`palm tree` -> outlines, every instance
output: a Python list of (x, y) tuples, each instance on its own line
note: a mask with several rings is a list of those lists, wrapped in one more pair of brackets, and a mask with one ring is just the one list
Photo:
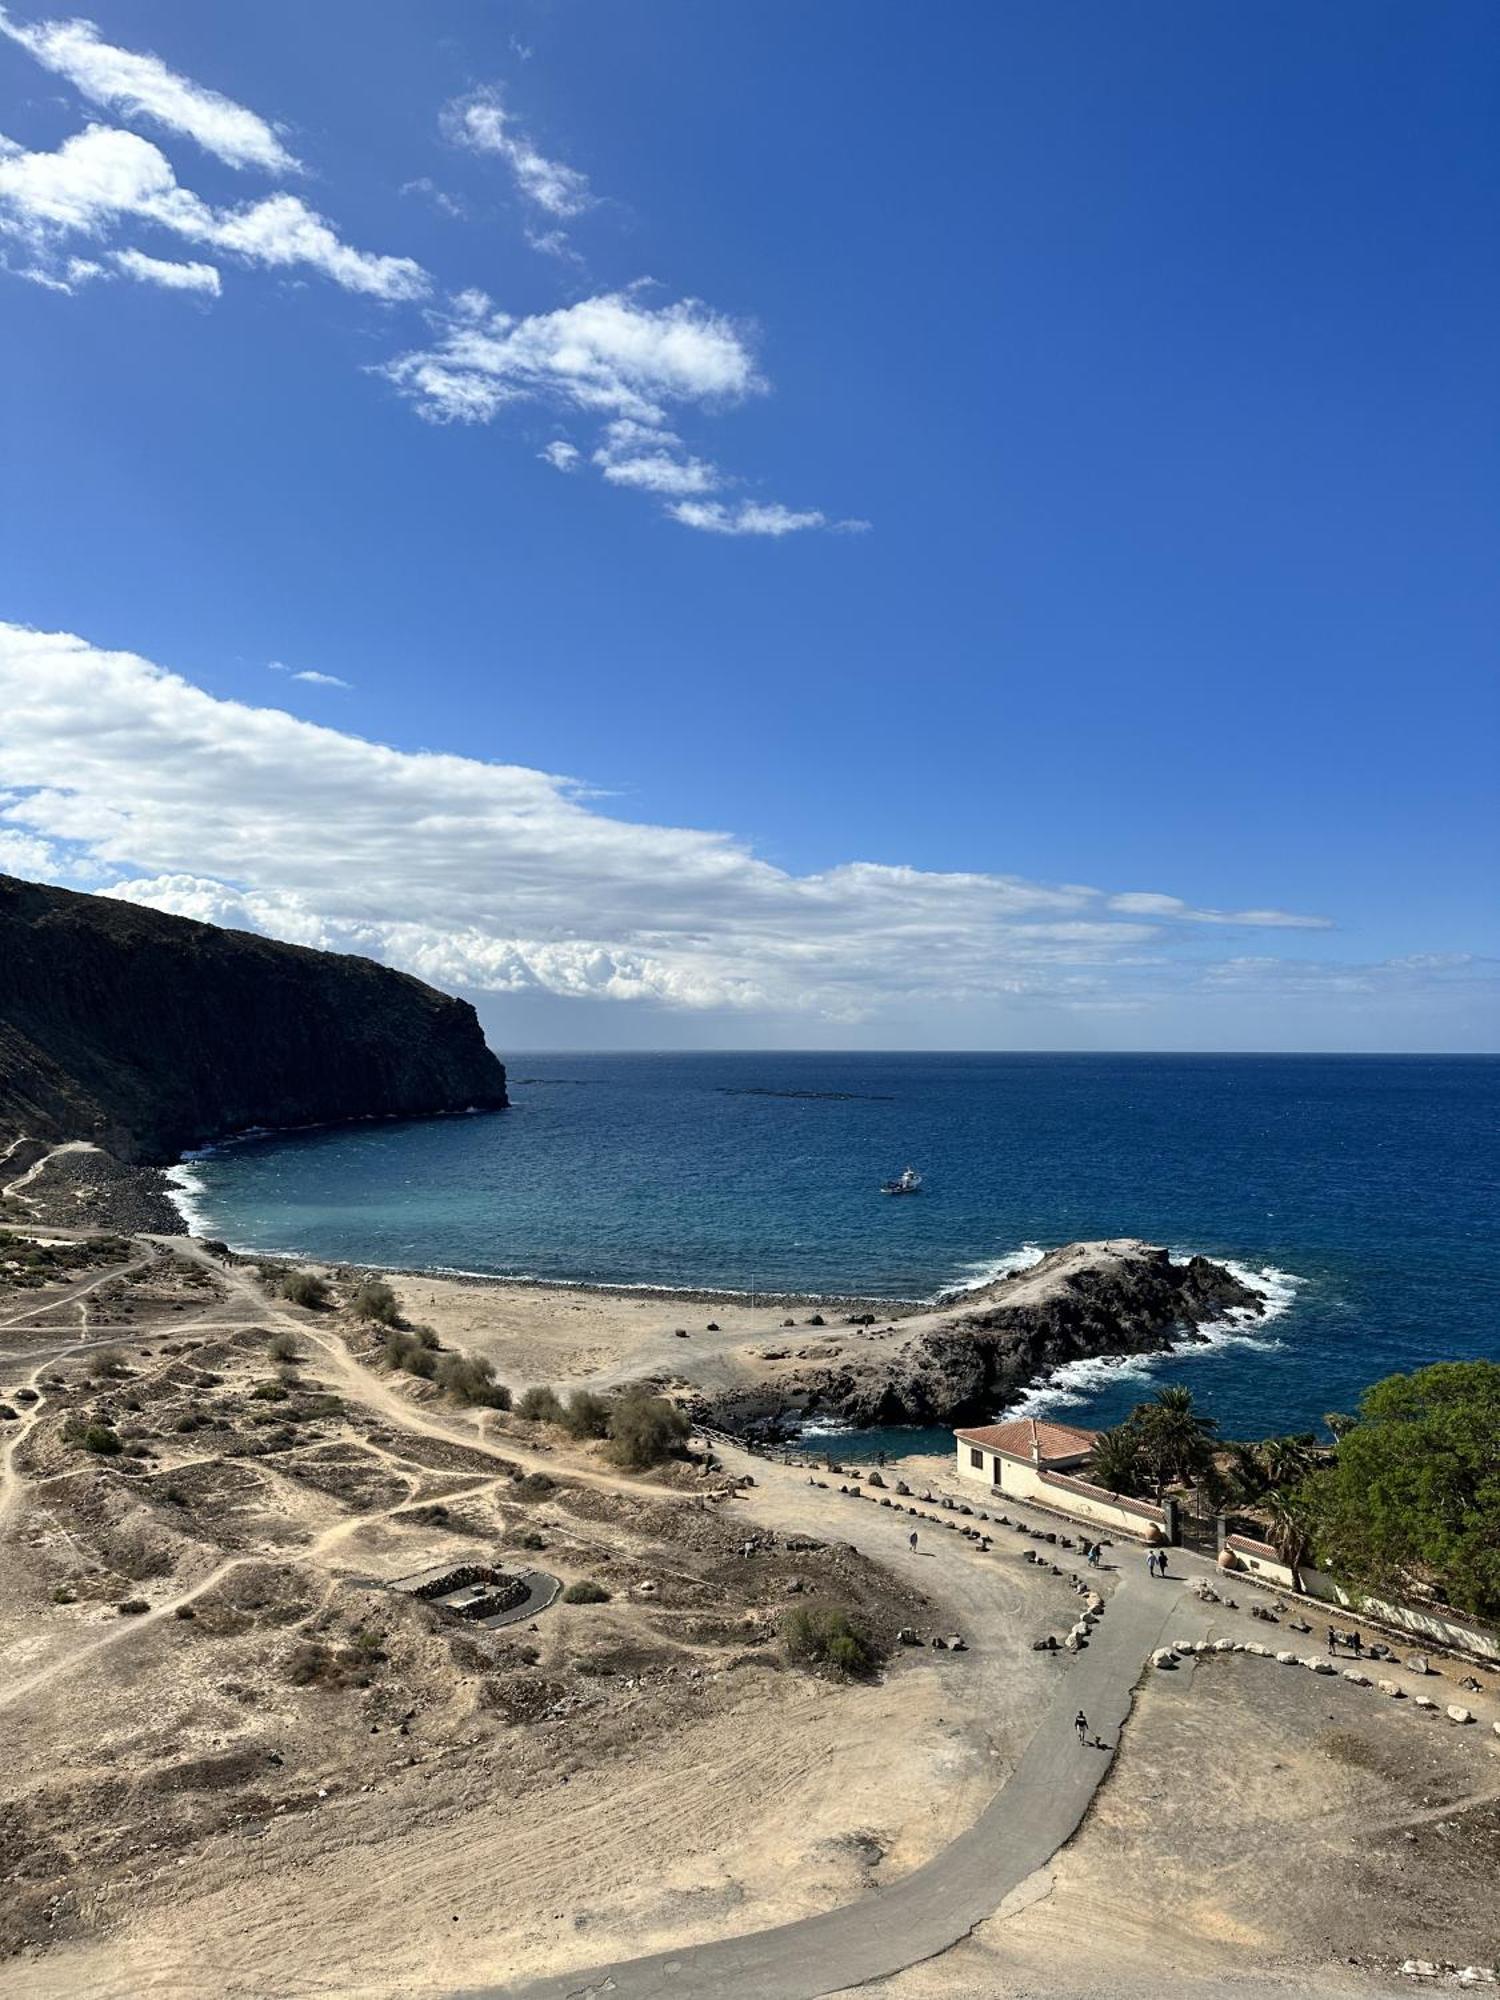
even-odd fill
[(1170, 1385), (1160, 1390), (1150, 1403), (1139, 1406), (1135, 1414), (1141, 1430), (1144, 1457), (1151, 1470), (1158, 1498), (1172, 1482), (1189, 1483), (1202, 1478), (1214, 1459), (1216, 1421), (1198, 1413), (1191, 1391), (1180, 1385)]
[(1296, 1495), (1278, 1490), (1271, 1493), (1266, 1503), (1268, 1522), (1267, 1538), (1279, 1557), (1292, 1570), (1292, 1588), (1302, 1591), (1301, 1566), (1309, 1555), (1310, 1540), (1306, 1521)]
[(1259, 1455), (1265, 1474), (1265, 1483), (1272, 1488), (1284, 1488), (1299, 1485), (1312, 1469), (1315, 1461), (1315, 1442), (1311, 1436), (1281, 1436), (1264, 1439), (1259, 1447)]
[(1229, 1462), (1228, 1472), (1235, 1498), (1242, 1503), (1250, 1503), (1260, 1498), (1267, 1488), (1266, 1470), (1259, 1452), (1253, 1445), (1232, 1440), (1225, 1446)]
[(1142, 1476), (1140, 1435), (1132, 1420), (1127, 1421), (1097, 1436), (1092, 1450), (1091, 1467), (1092, 1476), (1099, 1485), (1116, 1494), (1135, 1494), (1140, 1491)]

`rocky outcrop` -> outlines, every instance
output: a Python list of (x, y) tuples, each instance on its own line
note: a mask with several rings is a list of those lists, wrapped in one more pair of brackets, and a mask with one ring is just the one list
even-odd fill
[(777, 1360), (761, 1382), (715, 1401), (715, 1416), (729, 1427), (760, 1427), (788, 1416), (827, 1415), (861, 1428), (891, 1424), (943, 1424), (987, 1421), (1020, 1391), (1070, 1362), (1099, 1356), (1159, 1352), (1203, 1337), (1200, 1327), (1233, 1311), (1258, 1316), (1265, 1301), (1223, 1266), (1200, 1256), (1176, 1264), (1165, 1249), (1133, 1240), (1069, 1245), (1028, 1269), (942, 1308), (896, 1321), (891, 1329), (842, 1329), (823, 1359), (814, 1348)]
[(0, 876), (0, 1133), (92, 1141), (125, 1162), (159, 1162), (237, 1130), (500, 1108), (507, 1103), (504, 1068), (487, 1047), (473, 1007), (368, 959), (314, 951), (149, 910), (120, 900), (83, 895)]

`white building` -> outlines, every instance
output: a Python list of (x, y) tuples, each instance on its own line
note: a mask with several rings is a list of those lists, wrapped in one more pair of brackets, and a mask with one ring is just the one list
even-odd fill
[(1019, 1502), (1029, 1502), (1096, 1526), (1108, 1526), (1153, 1543), (1172, 1538), (1166, 1509), (1161, 1504), (1108, 1492), (1087, 1478), (1088, 1462), (1099, 1432), (1024, 1417), (995, 1425), (956, 1430), (957, 1471), (962, 1479)]

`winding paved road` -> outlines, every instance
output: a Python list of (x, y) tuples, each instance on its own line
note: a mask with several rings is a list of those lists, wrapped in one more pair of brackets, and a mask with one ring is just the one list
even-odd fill
[[(891, 1974), (945, 1951), (996, 1912), (1006, 1896), (1046, 1863), (1076, 1830), (1111, 1763), (1144, 1663), (1166, 1634), (1192, 1636), (1208, 1623), (1204, 1608), (1179, 1588), (1150, 1581), (1127, 1545), (1115, 1592), (1087, 1647), (1069, 1661), (1054, 1699), (1007, 1782), (969, 1830), (927, 1863), (867, 1900), (775, 1928), (527, 1983), (462, 1989), (451, 2000), (673, 2000), (816, 2000)], [(1092, 1742), (1080, 1745), (1073, 1720), (1080, 1708), (1087, 1714)], [(860, 1508), (860, 1541), (876, 1523)]]

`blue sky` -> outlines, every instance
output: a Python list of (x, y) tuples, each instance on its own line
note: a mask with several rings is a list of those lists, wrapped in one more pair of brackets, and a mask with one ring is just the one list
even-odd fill
[(1496, 211), (1492, 8), (1463, 6), (765, 4), (277, 4), (234, 10), (120, 0), (87, 31), (9, 4), (0, 41), (0, 422), (6, 469), (0, 513), (0, 865), (403, 964), (476, 997), (498, 1046), (1495, 1047)]

